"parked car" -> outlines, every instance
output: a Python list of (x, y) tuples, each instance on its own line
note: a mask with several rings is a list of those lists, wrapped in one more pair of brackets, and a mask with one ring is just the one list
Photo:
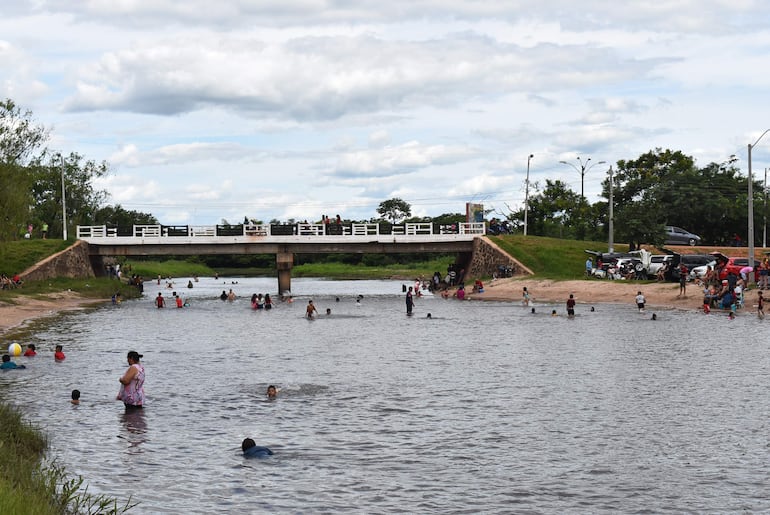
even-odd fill
[(594, 257), (594, 267), (591, 272), (595, 277), (605, 278), (614, 274), (614, 278), (624, 277), (632, 271), (635, 275), (635, 279), (646, 279), (647, 277), (650, 264), (651, 253), (643, 249), (637, 251), (604, 253), (590, 250), (584, 251)]
[(673, 252), (670, 252), (671, 257), (668, 269), (665, 276), (668, 281), (679, 281), (679, 267), (680, 263), (684, 263), (688, 267), (688, 271), (696, 267), (707, 265), (716, 258), (714, 256), (705, 254), (681, 254)]
[(749, 257), (729, 257), (719, 252), (712, 252), (711, 254), (716, 261), (719, 272), (720, 281), (726, 279), (729, 274), (733, 272), (736, 276), (740, 276), (740, 270), (748, 266), (753, 267), (754, 278), (754, 282), (757, 282), (759, 278), (759, 267), (760, 261), (754, 258), (752, 266), (749, 263)]
[(693, 246), (700, 243), (701, 239), (699, 236), (676, 226), (665, 226), (666, 238), (664, 244), (671, 245), (688, 245)]
[(702, 265), (690, 268), (689, 280), (703, 279), (706, 273), (708, 266), (711, 266), (714, 270), (716, 266), (716, 260), (712, 260), (711, 262), (706, 265)]
[(672, 255), (652, 255), (650, 259), (650, 263), (647, 272), (649, 278), (656, 278), (659, 270), (665, 266), (670, 266), (671, 259)]

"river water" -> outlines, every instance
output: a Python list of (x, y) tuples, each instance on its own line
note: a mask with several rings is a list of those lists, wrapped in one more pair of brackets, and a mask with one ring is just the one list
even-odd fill
[[(563, 305), (538, 305), (534, 314), (517, 303), (417, 299), (413, 317), (406, 317), (401, 282), (293, 280), (294, 304), (277, 302), (272, 311), (251, 311), (250, 294), (275, 291), (275, 278), (203, 279), (188, 291), (186, 279), (174, 285), (191, 303), (187, 309), (155, 309), (152, 300), (164, 288), (148, 283), (143, 299), (61, 317), (34, 336), (40, 352), (37, 358), (16, 358), (30, 368), (0, 374), (3, 395), (50, 435), (52, 457), (86, 479), (90, 491), (140, 502), (134, 513), (383, 513), (750, 512), (770, 510), (770, 429), (768, 425), (768, 324), (745, 312), (732, 322), (722, 315), (657, 310), (657, 322), (629, 305), (578, 305), (576, 319), (567, 319)], [(127, 415), (115, 398), (129, 349), (145, 355), (147, 405), (143, 413)], [(239, 443), (247, 436), (276, 453), (267, 459), (244, 460)], [(322, 313), (329, 307), (333, 313), (310, 322), (302, 317), (310, 297)], [(54, 364), (53, 346), (63, 343), (67, 361)], [(231, 288), (239, 295), (234, 303), (220, 301), (216, 295)], [(71, 406), (68, 398), (73, 387), (82, 391), (82, 405)], [(282, 389), (275, 401), (264, 398), (268, 383)]]

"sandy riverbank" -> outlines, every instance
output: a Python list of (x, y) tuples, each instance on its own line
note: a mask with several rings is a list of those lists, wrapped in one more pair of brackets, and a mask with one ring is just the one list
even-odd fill
[(15, 297), (9, 302), (0, 302), (0, 337), (7, 333), (11, 330), (21, 326), (30, 321), (54, 315), (60, 312), (81, 309), (103, 302), (92, 298), (85, 298), (75, 292), (64, 291), (42, 296), (21, 296)]
[(526, 286), (535, 302), (544, 302), (565, 303), (570, 294), (573, 294), (578, 304), (625, 303), (633, 305), (638, 291), (644, 294), (649, 307), (689, 309), (699, 309), (702, 304), (702, 292), (698, 286), (691, 283), (687, 285), (686, 296), (679, 297), (679, 283), (664, 282), (644, 284), (619, 280), (615, 281), (601, 280), (587, 280), (555, 281), (539, 279), (515, 278), (504, 278), (485, 284), (484, 293), (476, 293), (469, 295), (472, 300), (520, 301), (522, 297), (522, 289)]

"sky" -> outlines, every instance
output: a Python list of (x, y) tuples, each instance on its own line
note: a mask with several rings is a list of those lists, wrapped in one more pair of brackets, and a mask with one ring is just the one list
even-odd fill
[(679, 150), (695, 158), (698, 166), (727, 161), (733, 153), (743, 174), (748, 172), (748, 145), (752, 144), (752, 169), (760, 181), (770, 161), (770, 135), (757, 141), (770, 124), (770, 9), (760, 0), (572, 1), (460, 0), (258, 0), (14, 0), (0, 7), (0, 97), (11, 99), (51, 130), (50, 149), (109, 163), (110, 173), (95, 185), (109, 193), (109, 204), (153, 214), (163, 225), (203, 225), (244, 220), (320, 220), (322, 215), (354, 220), (372, 219), (380, 202), (397, 196), (410, 204), (413, 217), (465, 212), (466, 202), (480, 203), (499, 216), (523, 208), (529, 165), (529, 195), (548, 180), (560, 180), (595, 203), (611, 164), (636, 158), (655, 148)]

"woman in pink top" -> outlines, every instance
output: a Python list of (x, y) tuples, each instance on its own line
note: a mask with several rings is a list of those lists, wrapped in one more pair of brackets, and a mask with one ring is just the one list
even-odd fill
[(135, 351), (129, 351), (127, 357), (129, 368), (119, 380), (121, 384), (120, 390), (117, 396), (117, 400), (123, 400), (126, 410), (142, 408), (144, 401), (144, 396), (143, 385), (145, 378), (145, 372), (143, 367), (139, 362), (143, 356)]

